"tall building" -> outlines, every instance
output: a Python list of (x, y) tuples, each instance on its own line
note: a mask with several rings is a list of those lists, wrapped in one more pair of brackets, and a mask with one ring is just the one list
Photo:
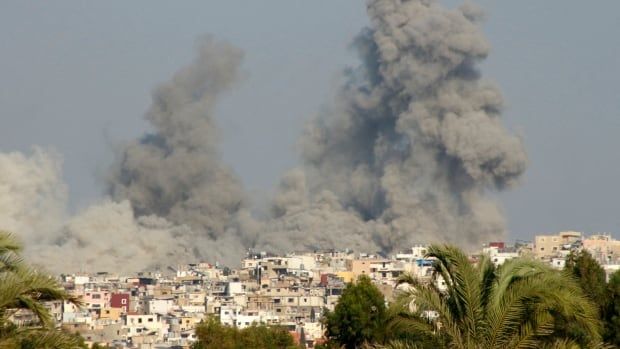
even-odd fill
[(550, 259), (557, 256), (564, 256), (570, 253), (571, 249), (579, 244), (582, 239), (582, 232), (566, 231), (565, 232), (561, 232), (555, 235), (536, 235), (535, 237), (534, 256), (538, 259)]

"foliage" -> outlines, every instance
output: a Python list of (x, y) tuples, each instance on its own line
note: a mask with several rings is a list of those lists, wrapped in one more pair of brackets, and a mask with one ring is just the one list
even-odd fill
[[(586, 296), (592, 300), (597, 307), (598, 314), (599, 318), (603, 318), (608, 306), (608, 296), (605, 271), (586, 249), (579, 252), (572, 251), (566, 259), (565, 270), (573, 275), (584, 292)], [(555, 331), (557, 333), (566, 333), (577, 340), (580, 344), (584, 345), (587, 341), (587, 335), (577, 323), (557, 321)]]
[(216, 318), (210, 317), (204, 322), (198, 325), (196, 329), (196, 333), (199, 340), (193, 345), (192, 349), (242, 349), (246, 348), (267, 349), (288, 349), (295, 348), (293, 337), (289, 334), (287, 330), (281, 327), (269, 327), (262, 325), (255, 325), (242, 329), (222, 325)]
[(591, 298), (601, 309), (606, 306), (608, 298), (606, 280), (606, 275), (604, 270), (601, 266), (592, 256), (588, 251), (583, 250), (579, 252), (571, 252), (566, 261), (565, 269), (571, 272), (575, 277), (587, 296)]
[[(392, 321), (391, 325), (436, 338), (448, 347), (461, 349), (478, 348), (564, 348), (581, 347), (594, 348), (600, 345), (600, 323), (598, 319), (596, 306), (587, 298), (578, 284), (568, 273), (554, 270), (548, 265), (529, 259), (516, 259), (508, 261), (496, 269), (487, 256), (481, 256), (477, 263), (472, 263), (464, 252), (455, 247), (447, 245), (431, 245), (427, 257), (435, 259), (434, 281), (441, 276), (448, 288), (442, 292), (434, 282), (423, 282), (408, 275), (401, 278), (400, 282), (408, 284), (400, 299), (402, 314)], [(557, 322), (570, 323), (580, 327), (585, 337), (575, 338), (569, 333), (558, 333), (554, 331)], [(585, 338), (587, 344), (579, 343)]]
[[(54, 322), (44, 302), (51, 301), (67, 301), (79, 304), (78, 300), (64, 291), (57, 281), (45, 274), (33, 269), (25, 264), (19, 254), (23, 250), (21, 246), (12, 234), (0, 230), (0, 349), (7, 348), (65, 349), (69, 348), (79, 348), (79, 340), (74, 336), (62, 332), (54, 328)], [(32, 324), (18, 326), (10, 321), (10, 317), (18, 311), (30, 311), (38, 320)]]
[(382, 342), (384, 337), (384, 326), (387, 319), (387, 315), (384, 297), (382, 294), (367, 276), (363, 275), (354, 283), (348, 284), (344, 290), (333, 312), (326, 312), (323, 319), (326, 329), (328, 339), (335, 344), (341, 345), (348, 349), (357, 347), (363, 343), (371, 343)]
[(605, 327), (604, 338), (607, 343), (620, 347), (620, 271), (617, 271), (611, 275), (608, 285), (608, 297), (607, 307), (605, 310), (604, 315)]

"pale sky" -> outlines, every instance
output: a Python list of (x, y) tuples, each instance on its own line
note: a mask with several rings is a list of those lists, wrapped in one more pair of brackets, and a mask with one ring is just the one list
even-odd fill
[[(192, 60), (194, 39), (207, 32), (245, 50), (244, 81), (221, 102), (218, 112), (223, 157), (243, 180), (247, 189), (256, 193), (270, 192), (282, 173), (300, 162), (294, 146), (304, 123), (325, 104), (338, 83), (339, 71), (358, 62), (347, 46), (366, 21), (365, 6), (361, 0), (337, 1), (186, 1), (182, 2), (136, 1), (83, 2), (78, 0), (46, 2), (24, 1), (2, 1), (0, 15), (0, 151), (28, 151), (34, 144), (53, 147), (64, 156), (64, 177), (69, 186), (72, 210), (84, 207), (102, 197), (101, 177), (112, 160), (114, 144), (135, 138), (149, 130), (143, 116), (150, 102), (150, 92), (157, 83), (167, 80), (175, 70)], [(484, 30), (494, 49), (482, 68), (484, 76), (500, 85), (506, 99), (505, 124), (524, 137), (531, 164), (521, 185), (510, 192), (497, 195), (505, 211), (511, 239), (530, 239), (536, 233), (571, 229), (589, 232), (610, 232), (620, 238), (620, 185), (620, 136), (620, 3), (616, 0), (584, 1), (552, 0), (477, 1), (488, 13)]]

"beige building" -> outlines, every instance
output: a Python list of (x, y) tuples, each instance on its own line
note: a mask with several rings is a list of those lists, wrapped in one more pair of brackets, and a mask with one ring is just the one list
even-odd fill
[(106, 307), (101, 310), (100, 318), (103, 319), (109, 319), (114, 321), (118, 321), (121, 318), (122, 312), (121, 308), (114, 308)]
[(369, 259), (363, 258), (365, 259), (355, 259), (347, 260), (346, 265), (347, 271), (352, 272), (355, 280), (361, 275), (365, 275), (369, 276), (372, 272), (372, 264), (380, 263), (384, 261), (383, 259), (367, 258)]
[(587, 251), (601, 264), (615, 264), (620, 261), (620, 241), (613, 239), (609, 234), (596, 234), (583, 239), (583, 249)]
[(567, 231), (565, 232), (561, 232), (555, 235), (536, 235), (535, 237), (534, 256), (539, 259), (549, 259), (554, 257), (567, 255), (570, 252), (572, 245), (582, 239), (582, 232)]

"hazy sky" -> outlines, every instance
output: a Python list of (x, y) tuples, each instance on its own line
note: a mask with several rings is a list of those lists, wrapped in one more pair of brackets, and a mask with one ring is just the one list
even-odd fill
[[(0, 151), (28, 151), (33, 144), (55, 147), (65, 158), (65, 179), (69, 185), (73, 209), (80, 209), (103, 195), (100, 177), (113, 158), (113, 145), (137, 137), (149, 129), (142, 117), (150, 102), (150, 91), (192, 58), (195, 38), (208, 32), (245, 50), (245, 80), (223, 100), (218, 111), (223, 157), (244, 181), (247, 189), (256, 193), (268, 193), (285, 170), (299, 164), (295, 144), (305, 121), (318, 111), (338, 85), (339, 72), (346, 66), (358, 64), (355, 56), (347, 47), (353, 37), (367, 22), (363, 1), (221, 1), (132, 1), (85, 2), (81, 1), (2, 1), (0, 13)], [(486, 77), (499, 83), (508, 104), (504, 116), (506, 125), (524, 136), (531, 164), (521, 186), (501, 195), (512, 238), (530, 239), (533, 233), (572, 229), (590, 232), (620, 232), (620, 185), (620, 136), (620, 1), (612, 0), (594, 2), (559, 0), (485, 1), (478, 2), (489, 14), (484, 29), (494, 49), (482, 68)]]

